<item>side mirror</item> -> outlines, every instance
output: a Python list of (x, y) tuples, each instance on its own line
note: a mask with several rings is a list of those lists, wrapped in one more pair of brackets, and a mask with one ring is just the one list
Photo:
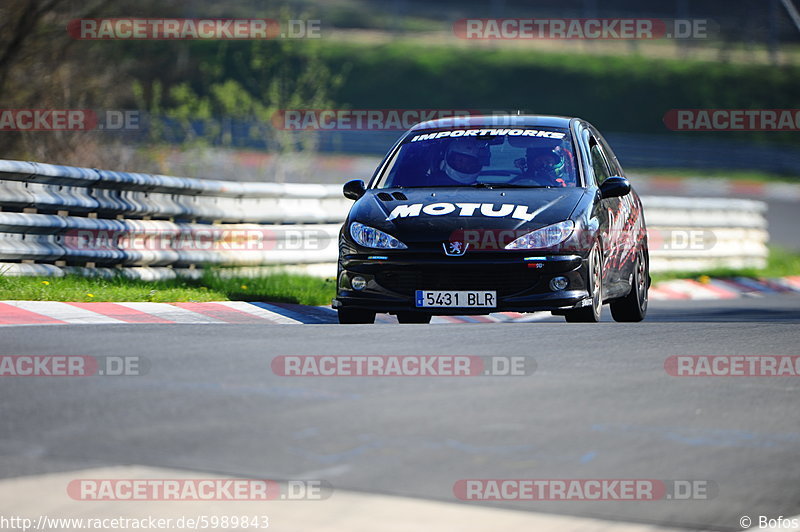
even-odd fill
[(361, 198), (366, 191), (366, 187), (363, 180), (351, 180), (343, 185), (343, 195), (347, 198), (353, 200), (357, 200)]
[(604, 181), (600, 186), (601, 198), (605, 199), (615, 197), (621, 197), (629, 194), (631, 190), (631, 186), (629, 182), (626, 178), (619, 176), (611, 176)]

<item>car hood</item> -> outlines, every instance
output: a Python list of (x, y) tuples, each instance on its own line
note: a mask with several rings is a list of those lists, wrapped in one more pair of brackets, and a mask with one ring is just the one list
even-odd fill
[(536, 188), (524, 189), (406, 188), (402, 189), (372, 189), (356, 202), (351, 211), (349, 221), (362, 223), (384, 231), (406, 243), (442, 241), (447, 240), (455, 231), (466, 230), (533, 230), (569, 219), (574, 209), (585, 192), (584, 188)]

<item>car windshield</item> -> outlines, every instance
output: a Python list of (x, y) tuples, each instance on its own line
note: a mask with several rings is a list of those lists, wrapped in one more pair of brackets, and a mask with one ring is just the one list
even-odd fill
[(563, 129), (532, 129), (472, 129), (425, 131), (410, 135), (397, 151), (376, 183), (376, 188), (469, 187), (510, 188), (515, 187), (577, 187), (576, 166), (574, 152), (568, 131)]

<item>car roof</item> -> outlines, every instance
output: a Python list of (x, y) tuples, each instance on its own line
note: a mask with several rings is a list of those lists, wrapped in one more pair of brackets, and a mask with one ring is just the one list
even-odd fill
[(538, 115), (485, 115), (443, 118), (422, 122), (412, 127), (410, 131), (415, 131), (428, 129), (451, 128), (480, 127), (508, 127), (512, 126), (531, 127), (549, 127), (568, 128), (570, 122), (574, 118), (560, 116)]

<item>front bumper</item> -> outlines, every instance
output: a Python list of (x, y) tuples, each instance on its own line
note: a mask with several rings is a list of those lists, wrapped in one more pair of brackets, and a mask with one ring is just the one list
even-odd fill
[[(441, 315), (465, 315), (509, 311), (524, 312), (573, 309), (588, 305), (591, 301), (586, 282), (586, 258), (579, 255), (538, 255), (533, 251), (518, 253), (475, 254), (471, 257), (444, 257), (427, 253), (351, 254), (340, 256), (336, 298), (332, 302), (333, 308), (362, 309), (392, 313), (407, 311), (415, 311)], [(494, 290), (497, 294), (497, 306), (493, 308), (420, 308), (415, 305), (416, 290)], [(569, 284), (565, 290), (555, 291), (550, 288), (550, 280), (557, 276), (567, 277)], [(350, 281), (356, 275), (367, 280), (363, 290), (353, 290)]]

